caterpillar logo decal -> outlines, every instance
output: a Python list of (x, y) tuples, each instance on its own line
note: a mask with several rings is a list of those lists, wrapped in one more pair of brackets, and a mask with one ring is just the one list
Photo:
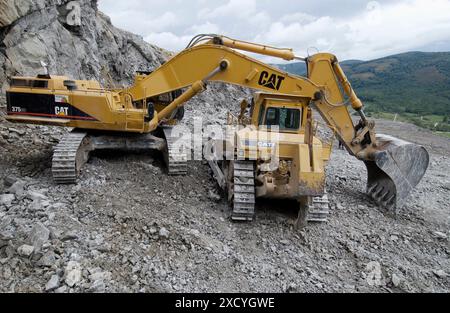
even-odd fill
[(275, 90), (279, 90), (283, 81), (285, 80), (285, 77), (275, 74), (271, 74), (271, 75), (266, 71), (262, 71), (258, 83), (261, 87), (262, 86)]
[(60, 116), (68, 116), (69, 114), (69, 107), (55, 106), (55, 115)]

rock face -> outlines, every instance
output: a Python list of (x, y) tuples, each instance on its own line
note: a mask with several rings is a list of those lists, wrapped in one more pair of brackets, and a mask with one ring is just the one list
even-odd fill
[[(152, 71), (167, 59), (171, 53), (144, 41), (141, 37), (114, 27), (108, 16), (97, 10), (97, 0), (79, 0), (75, 1), (61, 0), (7, 0), (0, 3), (0, 107), (6, 103), (5, 92), (9, 86), (8, 80), (13, 76), (35, 76), (44, 71), (40, 61), (47, 63), (50, 74), (67, 76), (73, 79), (97, 79), (104, 87), (131, 85), (136, 71)], [(226, 119), (226, 112), (231, 109), (238, 110), (242, 96), (250, 96), (243, 89), (218, 83), (210, 85), (208, 90), (188, 103), (185, 124), (192, 125), (192, 117), (203, 115), (208, 116), (206, 123), (213, 124), (222, 124)]]
[(110, 19), (98, 10), (96, 0), (80, 0), (76, 1), (58, 0), (7, 0), (0, 2), (0, 78), (1, 97), (0, 102), (4, 104), (4, 93), (8, 86), (8, 79), (15, 75), (26, 75), (34, 76), (43, 71), (40, 61), (47, 62), (50, 74), (66, 75), (75, 79), (96, 79), (106, 86), (110, 81), (108, 75), (112, 78), (112, 83), (121, 85), (131, 83), (134, 72), (140, 70), (149, 71), (160, 65), (170, 54), (162, 49), (144, 42), (141, 37), (116, 28), (111, 23)]

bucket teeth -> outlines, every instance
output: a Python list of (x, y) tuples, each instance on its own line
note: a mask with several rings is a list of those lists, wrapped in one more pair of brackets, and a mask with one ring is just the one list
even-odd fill
[(429, 155), (424, 147), (389, 136), (378, 134), (376, 139), (378, 143), (376, 150), (373, 155), (373, 159), (365, 161), (368, 174), (368, 194), (381, 206), (395, 209), (396, 210), (404, 206), (407, 198), (422, 179), (426, 172), (429, 165)]
[(388, 197), (390, 193), (389, 191), (385, 192), (380, 198), (381, 201), (385, 201), (390, 197)]
[(370, 197), (379, 205), (386, 209), (391, 210), (395, 209), (395, 201), (396, 197), (391, 190), (385, 190), (388, 189), (384, 187), (377, 183), (368, 187), (368, 191), (367, 192)]
[(389, 209), (393, 207), (393, 202), (391, 201), (383, 201), (379, 204), (381, 204), (383, 208)]
[(373, 193), (373, 197), (376, 199), (379, 199), (382, 192), (383, 192), (384, 188), (385, 187), (379, 187), (381, 188), (377, 188)]
[(374, 190), (377, 188), (377, 184), (374, 185), (370, 186), (369, 186), (367, 190), (367, 193), (370, 195), (372, 195)]
[(384, 203), (388, 203), (392, 201), (395, 198), (389, 190), (382, 198), (381, 196), (381, 201)]
[(393, 204), (395, 199), (395, 195), (393, 195), (389, 198), (384, 202), (388, 203)]

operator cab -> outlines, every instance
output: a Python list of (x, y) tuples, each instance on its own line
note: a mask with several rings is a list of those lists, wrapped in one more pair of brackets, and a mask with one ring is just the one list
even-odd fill
[[(306, 123), (306, 112), (305, 108), (308, 101), (296, 97), (265, 94), (260, 93), (255, 96), (252, 107), (252, 116), (253, 124), (261, 128), (270, 130), (277, 126), (280, 132), (298, 133), (304, 132), (304, 126)], [(253, 115), (258, 112), (257, 116)]]
[(301, 125), (301, 118), (302, 112), (301, 108), (295, 108), (273, 107), (268, 106), (265, 111), (265, 115), (260, 115), (263, 120), (260, 124), (268, 127), (277, 126), (279, 127), (281, 131), (298, 131)]

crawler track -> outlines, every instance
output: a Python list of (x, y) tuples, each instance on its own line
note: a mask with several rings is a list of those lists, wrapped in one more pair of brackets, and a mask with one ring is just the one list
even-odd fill
[(90, 152), (89, 148), (87, 133), (74, 131), (66, 135), (55, 148), (52, 161), (52, 172), (54, 181), (58, 184), (75, 184), (79, 173), (82, 166), (87, 162)]
[(255, 190), (254, 167), (254, 162), (248, 161), (233, 161), (233, 172), (232, 183), (229, 187), (229, 192), (233, 192), (232, 201), (232, 220), (237, 221), (253, 221), (255, 213)]
[(171, 176), (180, 176), (187, 175), (187, 168), (188, 150), (186, 146), (178, 140), (182, 140), (179, 137), (173, 136), (172, 129), (174, 128), (168, 127), (164, 127), (164, 133), (167, 143), (167, 148), (164, 152), (165, 154), (164, 156), (168, 170), (168, 174)]
[(320, 197), (313, 197), (311, 205), (309, 207), (307, 221), (310, 222), (320, 223), (324, 223), (328, 221), (328, 217), (330, 214), (330, 204), (327, 193), (324, 196)]

